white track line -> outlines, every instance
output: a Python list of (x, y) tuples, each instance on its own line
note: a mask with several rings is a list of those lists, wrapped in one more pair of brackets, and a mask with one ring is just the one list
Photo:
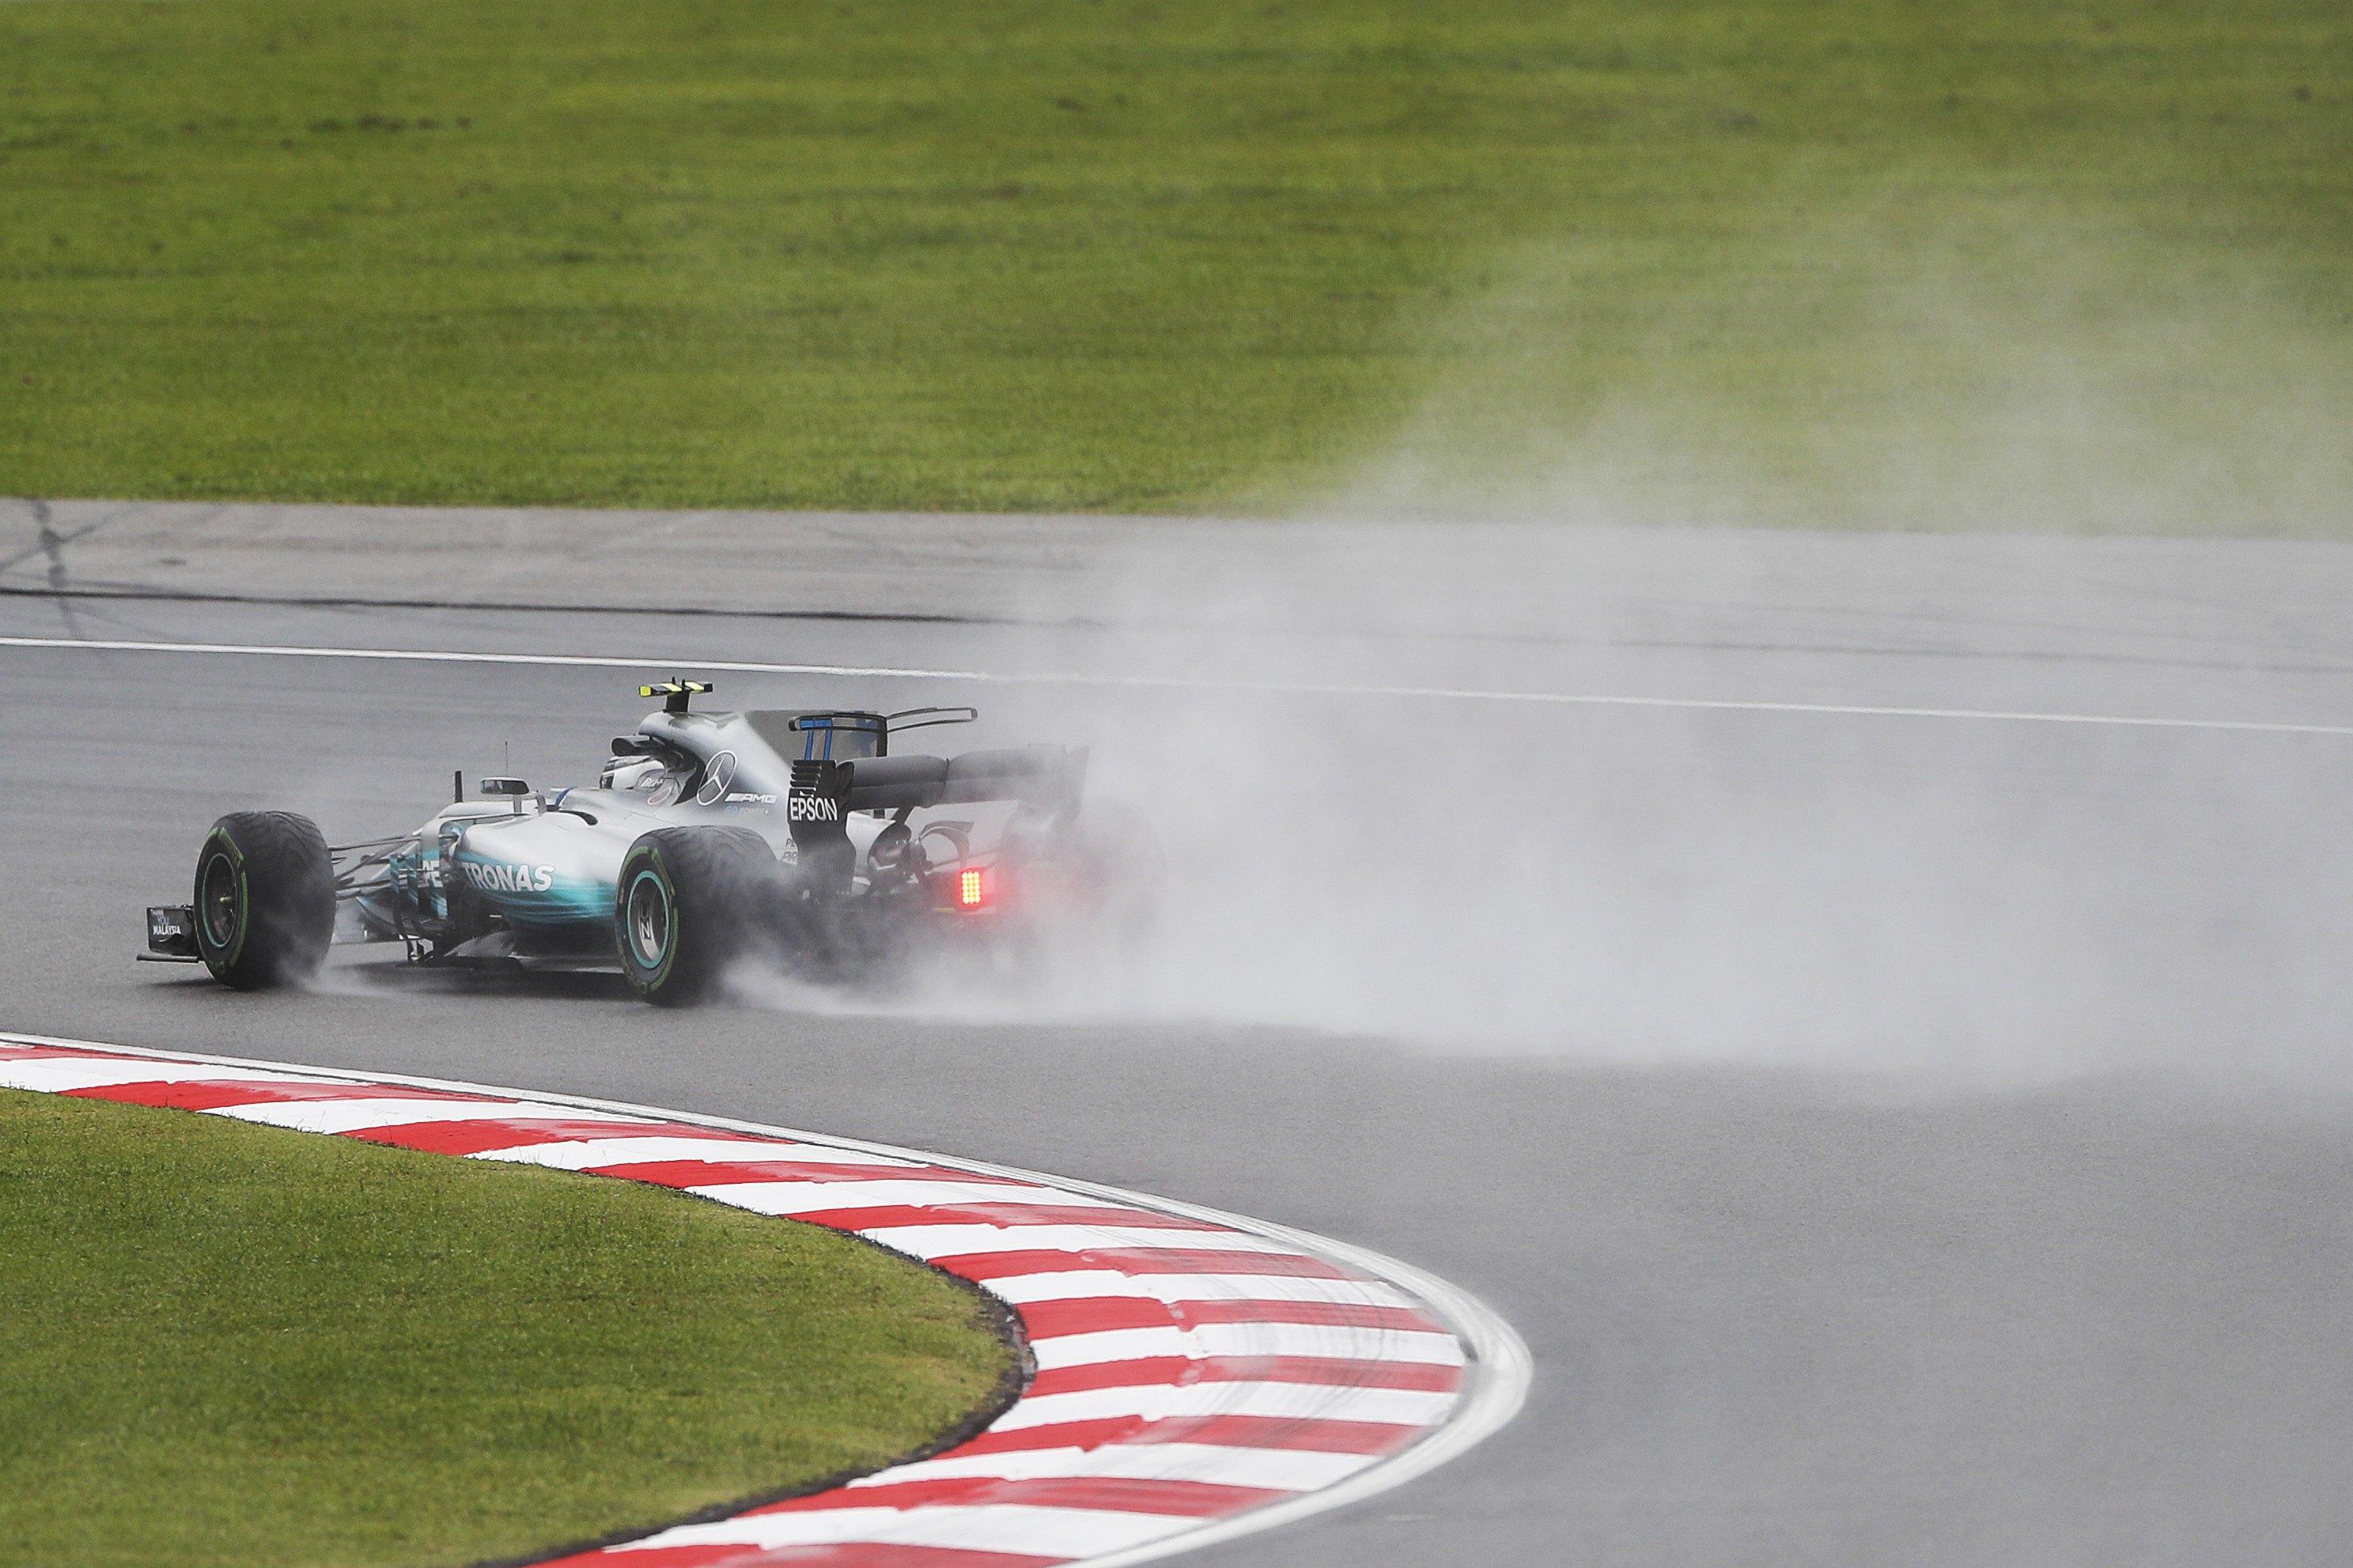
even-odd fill
[(0, 636), (0, 647), (153, 654), (200, 654), (326, 659), (563, 667), (940, 680), (994, 684), (1219, 691), (1799, 715), (1984, 721), (2343, 737), (2353, 736), (2353, 725), (1955, 708), (1695, 699), (1335, 682), (1218, 680), (1196, 678), (981, 670), (657, 658), (317, 647)]
[[(689, 1124), (868, 1156), (876, 1163), (913, 1162), (1009, 1183), (1029, 1184), (1240, 1230), (1375, 1277), (1435, 1312), (1470, 1352), (1470, 1373), (1445, 1419), (1406, 1447), (1380, 1458), (1269, 1450), (1209, 1450), (1212, 1458), (1248, 1458), (1283, 1484), (1314, 1487), (1293, 1497), (1196, 1524), (1146, 1519), (1131, 1529), (1132, 1546), (1102, 1532), (1117, 1514), (1079, 1514), (1063, 1522), (1103, 1542), (1099, 1549), (1073, 1538), (1071, 1555), (1088, 1568), (1126, 1568), (1323, 1512), (1392, 1489), (1457, 1457), (1506, 1424), (1525, 1403), (1533, 1371), (1527, 1348), (1509, 1324), (1477, 1299), (1433, 1275), (1369, 1250), (1256, 1219), (1097, 1184), (1050, 1176), (1003, 1165), (726, 1118), (585, 1098), (388, 1073), (348, 1071), (176, 1050), (153, 1050), (81, 1039), (5, 1033), (0, 1043), (99, 1051), (174, 1064), (142, 1079), (185, 1076), (185, 1064), (199, 1063), (268, 1080), (293, 1077), (459, 1093), (633, 1120)], [(1035, 1468), (1050, 1474), (1089, 1474), (1089, 1465), (1071, 1466), (1069, 1454), (991, 1455), (977, 1461), (982, 1474), (1007, 1478)], [(1095, 1453), (1191, 1478), (1201, 1457), (1184, 1444), (1164, 1444), (1136, 1454)], [(851, 1522), (821, 1515), (768, 1516), (760, 1528), (820, 1539)], [(40, 1087), (53, 1093), (105, 1072), (56, 1062), (43, 1071)], [(1396, 1356), (1406, 1342), (1444, 1336), (1390, 1332), (1385, 1352)], [(905, 1469), (928, 1477), (961, 1461), (932, 1460)], [(969, 1510), (1043, 1519), (1066, 1510)], [(413, 1101), (376, 1100), (396, 1122)], [(656, 1532), (663, 1539), (691, 1539), (692, 1526)], [(627, 1543), (607, 1551), (618, 1568), (630, 1555)], [(464, 1115), (468, 1102), (440, 1100), (440, 1110)], [(727, 1521), (707, 1528), (724, 1537)], [(512, 1112), (512, 1103), (485, 1109)], [(894, 1479), (888, 1469), (872, 1479)]]

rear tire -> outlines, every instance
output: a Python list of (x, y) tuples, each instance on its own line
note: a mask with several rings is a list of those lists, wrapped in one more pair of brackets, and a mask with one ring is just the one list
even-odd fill
[(624, 974), (639, 997), (657, 1005), (687, 1005), (708, 1000), (715, 994), (729, 966), (760, 948), (765, 893), (774, 889), (779, 879), (778, 861), (766, 841), (755, 832), (738, 827), (687, 826), (654, 830), (637, 838), (623, 860), (616, 893), (614, 932)]
[(322, 831), (308, 817), (283, 812), (245, 812), (225, 816), (215, 824), (199, 854), (194, 887), (195, 936), (199, 954), (215, 978), (237, 990), (257, 990), (305, 983), (317, 973), (332, 938), (336, 902), (332, 860)]

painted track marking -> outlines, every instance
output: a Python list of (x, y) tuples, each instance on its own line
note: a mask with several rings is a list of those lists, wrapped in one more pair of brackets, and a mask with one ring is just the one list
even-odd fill
[(567, 667), (912, 679), (996, 684), (1472, 701), (1558, 706), (2041, 724), (2340, 737), (2353, 736), (2353, 725), (1915, 706), (1817, 703), (1336, 682), (1232, 681), (1196, 678), (1047, 672), (1011, 672), (900, 667), (624, 657), (0, 636), (0, 647), (66, 650), (413, 662)]
[(1021, 1323), (1039, 1369), (1027, 1390), (985, 1430), (953, 1449), (833, 1489), (550, 1560), (575, 1568), (694, 1568), (787, 1561), (815, 1568), (935, 1568), (990, 1560), (1106, 1568), (1144, 1563), (1326, 1510), (1394, 1487), (1460, 1454), (1506, 1423), (1525, 1400), (1531, 1371), (1525, 1345), (1493, 1310), (1434, 1276), (1364, 1249), (1243, 1216), (1004, 1166), (728, 1119), (448, 1080), (327, 1069), (37, 1036), (0, 1035), (0, 1086), (156, 1105), (467, 1157), (551, 1165), (659, 1184), (853, 1233), (967, 1279), (1006, 1302)]

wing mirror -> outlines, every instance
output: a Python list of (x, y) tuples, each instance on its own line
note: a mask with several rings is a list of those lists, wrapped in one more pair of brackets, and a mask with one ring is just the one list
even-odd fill
[(524, 812), (524, 799), (533, 793), (526, 781), (519, 778), (484, 777), (478, 781), (479, 792), (485, 796), (510, 798), (513, 801), (513, 809), (518, 815)]

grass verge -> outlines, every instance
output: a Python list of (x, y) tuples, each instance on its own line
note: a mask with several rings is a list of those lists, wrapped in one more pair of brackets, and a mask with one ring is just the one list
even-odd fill
[(237, 1567), (459, 1564), (667, 1521), (710, 1504), (883, 1462), (944, 1433), (990, 1399), (1012, 1360), (976, 1297), (931, 1271), (838, 1235), (618, 1182), (427, 1155), (189, 1114), (0, 1090), (0, 1561), (25, 1568)]
[(2029, 509), (2049, 526), (2329, 529), (2353, 469), (2353, 14), (2338, 0), (2148, 0), (2148, 4), (1330, 0), (1052, 3), (752, 0), (201, 0), (163, 5), (29, 0), (0, 6), (0, 493), (435, 502), (1134, 510), (1289, 504), (1312, 494), (1438, 507), (1487, 494), (1636, 520), (1730, 510), (1799, 521), (1900, 521), (1948, 495), (1989, 521)]

